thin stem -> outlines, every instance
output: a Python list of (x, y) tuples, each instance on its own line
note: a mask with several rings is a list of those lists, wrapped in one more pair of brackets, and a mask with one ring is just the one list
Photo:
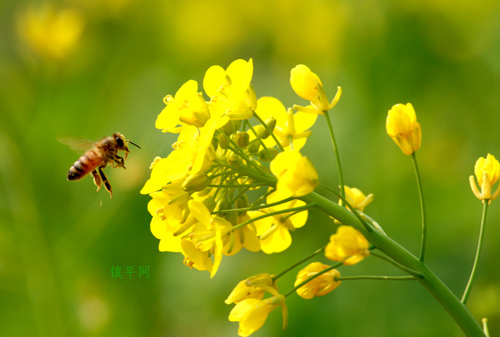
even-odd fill
[(322, 252), (323, 252), (326, 246), (325, 246), (321, 248), (292, 265), (280, 273), (276, 275), (272, 278), (274, 282), (282, 276), (289, 272), (291, 270), (310, 259)]
[(340, 193), (345, 199), (345, 193), (343, 175), (338, 149), (335, 138), (333, 129), (328, 111), (324, 111), (324, 115), (327, 121), (328, 126), (333, 147), (335, 153), (338, 171), (340, 188)]
[(212, 187), (213, 188), (221, 186), (225, 188), (231, 188), (250, 187), (258, 187), (267, 186), (266, 184), (262, 183), (255, 183), (251, 184), (238, 184), (230, 185), (232, 184), (212, 185), (210, 184), (205, 186), (210, 187)]
[(226, 163), (222, 161), (217, 161), (217, 164), (223, 167), (225, 167), (230, 169), (235, 172), (241, 173), (246, 176), (250, 177), (258, 181), (262, 181), (263, 182), (267, 185), (272, 187), (276, 185), (276, 179), (273, 177), (265, 173), (259, 174), (257, 172), (245, 169), (245, 168), (233, 166)]
[(421, 180), (418, 168), (415, 152), (413, 152), (411, 156), (414, 169), (418, 186), (419, 194), (421, 209), (422, 229), (422, 233), (420, 251), (419, 259), (422, 263), (424, 260), (425, 251), (426, 243), (426, 234), (427, 230), (426, 221), (426, 213), (422, 187)]
[(487, 213), (488, 205), (489, 200), (483, 200), (483, 211), (481, 223), (480, 227), (480, 231), (478, 243), (477, 250), (473, 266), (470, 277), (463, 295), (461, 302), (465, 305), (471, 290), (472, 284), (474, 280), (480, 255), (482, 248), (483, 239)]
[(234, 145), (232, 146), (234, 147), (229, 146), (229, 149), (240, 156), (242, 158), (251, 166), (258, 172), (262, 174), (263, 173), (264, 173), (261, 168), (259, 168), (257, 164), (256, 164), (241, 150), (240, 150), (238, 146), (233, 140), (229, 139), (230, 144)]
[(317, 205), (313, 203), (314, 204), (309, 204), (302, 206), (273, 212), (265, 213), (264, 215), (256, 217), (247, 221), (237, 225), (232, 228), (232, 232), (247, 225), (251, 223), (270, 216), (282, 214), (297, 211), (304, 211), (317, 206)]
[(490, 337), (487, 321), (487, 319), (485, 318), (482, 319), (483, 326), (483, 330), (486, 336), (489, 337)]
[(265, 122), (265, 121), (262, 120), (254, 110), (253, 114), (253, 118), (254, 117), (264, 126), (276, 143), (279, 149), (283, 152), (284, 150), (283, 146), (281, 144), (274, 133)]
[(364, 226), (365, 226), (366, 230), (371, 232), (373, 230), (369, 224), (366, 221), (359, 213), (357, 209), (352, 206), (347, 200), (345, 197), (332, 190), (327, 187), (321, 185), (317, 187), (319, 187), (333, 194), (339, 198), (360, 221)]
[(262, 139), (257, 135), (257, 133), (248, 120), (245, 120), (245, 121), (249, 128), (250, 128), (261, 145), (266, 152), (270, 159), (272, 157), (269, 151), (269, 150)]
[(381, 259), (393, 265), (399, 269), (406, 272), (415, 277), (423, 278), (422, 277), (424, 276), (422, 274), (414, 270), (412, 270), (400, 264), (393, 260), (382, 255), (380, 255), (375, 252), (371, 252), (371, 256), (372, 255)]
[(250, 207), (234, 209), (230, 209), (222, 211), (217, 211), (211, 213), (213, 214), (225, 213), (232, 212), (243, 212), (247, 211), (258, 210), (275, 206), (291, 201), (295, 199), (295, 197), (290, 197), (280, 201), (269, 204), (261, 205), (254, 207)]
[(362, 276), (358, 276), (340, 277), (335, 277), (334, 279), (335, 281), (366, 280), (379, 280), (398, 281), (402, 281), (413, 280), (417, 279), (413, 276), (377, 276), (366, 275)]

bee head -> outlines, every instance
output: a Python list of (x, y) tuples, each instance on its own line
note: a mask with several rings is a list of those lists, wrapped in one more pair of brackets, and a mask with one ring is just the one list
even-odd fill
[(128, 152), (129, 150), (127, 142), (132, 144), (140, 149), (140, 146), (128, 140), (121, 134), (117, 132), (113, 134), (113, 136), (119, 148), (127, 151)]

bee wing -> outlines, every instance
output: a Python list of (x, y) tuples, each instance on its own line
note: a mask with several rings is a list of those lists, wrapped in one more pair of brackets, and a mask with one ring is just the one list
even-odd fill
[(58, 140), (59, 142), (68, 146), (76, 152), (81, 154), (81, 153), (86, 151), (93, 147), (94, 146), (96, 142), (84, 138), (72, 137), (59, 137)]

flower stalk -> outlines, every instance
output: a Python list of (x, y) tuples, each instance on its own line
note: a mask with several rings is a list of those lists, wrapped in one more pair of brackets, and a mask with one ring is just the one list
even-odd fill
[(368, 232), (358, 219), (350, 212), (343, 207), (313, 192), (301, 198), (304, 202), (315, 203), (320, 210), (346, 224), (353, 226), (358, 230), (373, 244), (380, 250), (399, 263), (406, 267), (421, 273), (424, 277), (416, 279), (440, 304), (454, 320), (467, 337), (485, 336), (480, 326), (471, 314), (467, 308), (435, 274), (422, 262), (399, 244), (389, 237), (377, 231)]
[(488, 202), (483, 202), (483, 209), (479, 236), (477, 249), (472, 270), (462, 298), (461, 302), (465, 305), (468, 299), (471, 289), (474, 280), (476, 275), (477, 267), (483, 244), (484, 232), (486, 221), (488, 206)]

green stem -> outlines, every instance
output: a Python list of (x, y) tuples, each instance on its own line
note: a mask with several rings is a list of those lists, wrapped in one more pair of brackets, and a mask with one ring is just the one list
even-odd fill
[(345, 197), (345, 193), (343, 175), (338, 149), (335, 138), (333, 129), (328, 111), (324, 111), (324, 115), (327, 121), (328, 126), (333, 147), (335, 153), (338, 171), (340, 188), (340, 193), (344, 199)]
[(374, 252), (371, 252), (371, 255), (379, 258), (387, 262), (388, 262), (401, 270), (406, 272), (415, 277), (423, 278), (423, 275), (402, 265), (391, 259), (384, 256), (378, 254)]
[(261, 181), (265, 183), (267, 185), (272, 187), (276, 185), (276, 179), (268, 174), (264, 173), (260, 174), (257, 172), (246, 169), (241, 167), (237, 167), (232, 165), (230, 165), (222, 161), (218, 161), (217, 164), (223, 167), (229, 168), (233, 171), (238, 173), (242, 173), (244, 175), (254, 179), (257, 181)]
[(289, 272), (291, 270), (298, 266), (317, 255), (322, 252), (323, 252), (326, 246), (325, 246), (321, 248), (292, 265), (273, 277), (272, 278), (274, 282), (282, 276)]
[(483, 211), (481, 223), (480, 227), (480, 231), (477, 249), (475, 258), (473, 266), (470, 277), (463, 295), (462, 300), (462, 304), (466, 304), (469, 295), (471, 290), (472, 284), (474, 280), (480, 255), (482, 249), (482, 245), (487, 214), (488, 204), (489, 200), (483, 200)]
[(359, 276), (339, 277), (335, 277), (334, 280), (337, 281), (360, 280), (383, 280), (398, 281), (415, 280), (416, 278), (412, 276), (368, 276), (364, 275), (366, 276)]
[(440, 304), (450, 315), (466, 336), (470, 337), (485, 336), (480, 326), (468, 310), (467, 308), (426, 265), (392, 239), (379, 231), (374, 231), (368, 232), (360, 221), (347, 209), (313, 192), (301, 198), (304, 202), (316, 204), (320, 210), (333, 217), (344, 224), (353, 226), (357, 229), (373, 244), (380, 250), (398, 263), (423, 275), (423, 278), (417, 278), (417, 280)]
[(237, 154), (247, 162), (249, 166), (251, 166), (258, 172), (262, 174), (263, 173), (264, 173), (261, 168), (259, 168), (257, 164), (256, 164), (241, 150), (240, 150), (238, 146), (233, 140), (229, 139), (230, 144), (234, 145), (232, 146), (234, 147), (229, 146), (229, 149), (235, 153), (236, 154)]
[(250, 187), (257, 187), (268, 186), (263, 183), (255, 183), (251, 184), (226, 184), (218, 185), (220, 184), (214, 185), (205, 185), (205, 186), (214, 188), (222, 186), (222, 187), (227, 188), (231, 188)]
[(246, 123), (251, 130), (254, 134), (256, 138), (259, 142), (263, 148), (266, 152), (269, 157), (269, 158), (273, 158), (272, 157), (270, 153), (269, 150), (262, 139), (259, 137), (258, 137), (257, 133), (248, 120), (245, 120)]
[(326, 187), (321, 185), (317, 187), (319, 187), (333, 194), (337, 197), (342, 200), (342, 201), (349, 209), (360, 221), (365, 227), (367, 231), (371, 231), (373, 230), (371, 227), (359, 213), (357, 209), (356, 209), (349, 203), (345, 197)]
[(293, 197), (290, 197), (280, 201), (269, 204), (261, 205), (253, 207), (240, 208), (234, 209), (229, 209), (221, 211), (215, 211), (211, 213), (213, 214), (225, 213), (232, 212), (243, 212), (257, 210), (276, 206), (293, 200), (297, 198)]
[(262, 120), (254, 110), (253, 114), (253, 118), (254, 117), (264, 126), (276, 143), (279, 149), (283, 152), (284, 150), (283, 146), (281, 144), (274, 133), (265, 122), (265, 121)]
[(232, 228), (232, 232), (247, 225), (251, 223), (267, 217), (297, 211), (304, 211), (317, 206), (314, 204), (308, 204), (298, 207), (292, 208), (288, 208), (283, 210), (272, 212), (266, 213), (261, 216), (256, 217), (237, 225)]
[(419, 260), (423, 262), (425, 253), (426, 241), (426, 233), (427, 229), (426, 222), (426, 213), (422, 187), (421, 180), (418, 168), (415, 152), (413, 152), (411, 156), (413, 164), (417, 182), (421, 207), (422, 230), (422, 233), (420, 251)]

